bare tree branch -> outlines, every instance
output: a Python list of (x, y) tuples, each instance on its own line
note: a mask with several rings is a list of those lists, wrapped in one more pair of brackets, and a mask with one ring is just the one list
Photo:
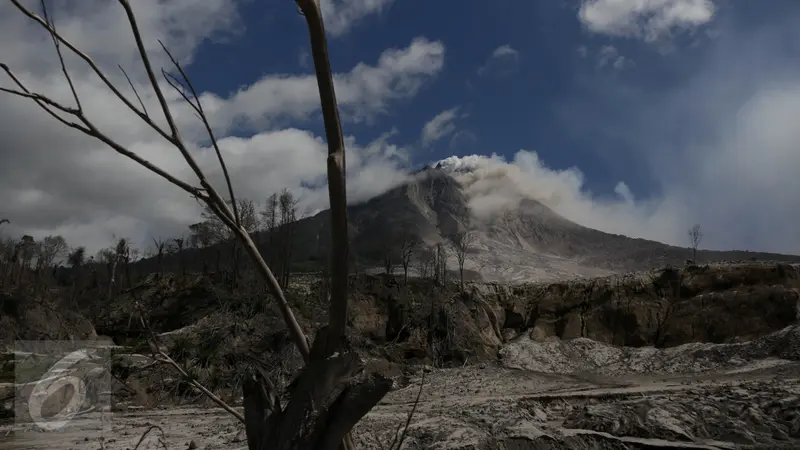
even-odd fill
[[(63, 123), (101, 141), (119, 153), (131, 159), (207, 204), (234, 233), (243, 243), (246, 250), (254, 260), (271, 291), (277, 299), (283, 317), (303, 357), (307, 361), (310, 353), (308, 341), (293, 313), (277, 281), (259, 253), (249, 234), (236, 224), (236, 217), (208, 180), (190, 153), (181, 137), (162, 91), (158, 83), (148, 56), (133, 12), (128, 0), (118, 0), (125, 11), (141, 58), (152, 88), (155, 92), (170, 127), (171, 134), (167, 134), (146, 115), (131, 103), (109, 80), (91, 58), (65, 39), (46, 21), (20, 4), (19, 0), (11, 0), (14, 5), (28, 17), (36, 22), (52, 35), (54, 39), (68, 48), (85, 61), (117, 97), (121, 100), (146, 123), (179, 150), (187, 163), (199, 179), (201, 188), (194, 187), (140, 157), (100, 131), (95, 124), (86, 117), (82, 110), (64, 107), (44, 96), (28, 92), (21, 96), (31, 98), (41, 106), (49, 104), (60, 106), (62, 110), (78, 118), (86, 126), (84, 128), (66, 121), (47, 107), (47, 112)], [(17, 84), (22, 85), (4, 64), (3, 67)], [(7, 89), (3, 92), (19, 95), (23, 93)], [(59, 58), (63, 57), (59, 51)]]
[(186, 101), (195, 108), (196, 111), (205, 127), (219, 161), (229, 192), (230, 200), (232, 205), (235, 222), (239, 227), (241, 224), (241, 220), (229, 173), (220, 149), (207, 117), (204, 111), (197, 92), (183, 68), (170, 52), (160, 39), (159, 43), (181, 75), (185, 84), (189, 89), (192, 94), (195, 101), (193, 105), (182, 91), (181, 94)]
[(21, 91), (5, 88), (0, 88), (0, 91), (19, 96), (32, 99), (38, 103), (42, 103), (46, 105), (57, 109), (67, 114), (74, 115), (79, 115), (81, 111), (77, 109), (62, 105), (62, 104), (40, 94), (30, 91), (15, 75), (6, 64), (0, 63), (0, 66), (6, 73), (19, 87)]
[[(10, 0), (18, 9), (49, 32), (57, 49), (59, 61), (76, 97), (60, 48), (62, 44), (86, 62), (110, 90), (135, 114), (178, 150), (199, 180), (200, 187), (191, 186), (138, 156), (100, 130), (84, 113), (79, 103), (77, 108), (66, 107), (45, 96), (27, 91), (5, 66), (6, 71), (23, 91), (4, 89), (8, 93), (31, 99), (61, 122), (101, 141), (119, 153), (129, 158), (181, 188), (206, 205), (243, 245), (277, 302), (287, 326), (306, 364), (298, 379), (286, 408), (276, 414), (273, 425), (259, 434), (263, 442), (274, 442), (262, 439), (278, 436), (278, 448), (354, 449), (350, 430), (389, 390), (392, 384), (389, 380), (376, 374), (365, 374), (363, 361), (356, 352), (346, 351), (344, 346), (348, 301), (348, 256), (349, 250), (344, 142), (335, 95), (322, 16), (318, 2), (314, 0), (295, 0), (307, 21), (328, 146), (327, 168), (331, 214), (332, 251), (331, 257), (332, 291), (328, 326), (319, 330), (312, 349), (271, 269), (264, 260), (241, 220), (229, 175), (221, 152), (198, 95), (182, 67), (161, 42), (162, 47), (181, 75), (182, 80), (162, 70), (166, 80), (196, 112), (206, 128), (223, 171), (231, 199), (230, 206), (212, 185), (190, 152), (182, 137), (148, 55), (129, 0), (117, 0), (125, 12), (150, 85), (156, 96), (169, 128), (168, 132), (154, 122), (145, 109), (143, 101), (127, 73), (123, 72), (139, 102), (141, 109), (128, 100), (91, 59), (59, 34), (46, 13), (45, 2), (41, 1), (45, 19), (25, 9), (18, 0)], [(180, 372), (182, 368), (158, 349), (154, 338), (154, 354)], [(65, 120), (56, 111), (75, 117), (79, 122), (72, 123)], [(214, 401), (214, 395), (200, 386), (194, 386)], [(233, 415), (243, 420), (234, 410)]]
[(160, 87), (142, 39), (136, 19), (128, 0), (118, 0), (120, 4), (124, 9), (131, 27), (136, 45), (149, 80), (158, 100), (167, 121), (170, 130), (172, 143), (177, 147), (190, 167), (200, 180), (202, 186), (209, 190), (209, 194), (213, 196), (209, 185), (204, 174), (186, 147), (182, 139), (166, 99)]
[[(160, 346), (158, 337), (151, 327), (145, 316), (140, 304), (136, 299), (134, 306), (138, 314), (141, 325), (149, 334), (149, 338), (148, 343), (152, 352), (155, 361), (168, 364), (194, 387), (232, 415), (242, 423), (245, 423), (245, 417), (226, 403), (221, 399), (206, 388), (202, 384), (192, 377), (176, 362), (163, 351)], [(163, 247), (164, 241), (159, 242), (153, 239), (157, 246)]]
[(150, 425), (148, 429), (141, 435), (135, 446), (133, 450), (138, 450), (141, 445), (146, 437), (154, 430), (160, 431), (161, 435), (158, 442), (162, 445), (165, 450), (167, 449), (166, 436), (163, 430), (160, 426), (156, 425)]
[[(50, 115), (63, 124), (67, 126), (88, 134), (89, 130), (81, 126), (74, 122), (69, 121), (60, 116), (48, 107), (48, 103), (55, 103), (51, 100), (36, 93), (25, 92), (4, 88), (0, 88), (0, 92), (4, 92), (13, 95), (31, 99), (39, 106)], [(0, 68), (4, 69), (11, 78), (17, 81), (13, 73), (8, 70), (7, 66), (0, 64)], [(24, 86), (23, 89), (27, 90)]]
[(76, 91), (72, 80), (66, 68), (66, 65), (62, 54), (60, 44), (58, 40), (55, 36), (55, 30), (56, 30), (54, 21), (49, 19), (49, 18), (45, 4), (45, 0), (40, 0), (45, 22), (49, 24), (54, 33), (50, 33), (51, 38), (58, 56), (62, 71), (69, 85), (70, 89), (79, 111), (83, 110), (79, 98)]
[(36, 22), (45, 29), (62, 44), (88, 64), (93, 71), (110, 90), (130, 109), (135, 113), (147, 124), (168, 141), (172, 142), (171, 137), (160, 127), (141, 111), (132, 104), (108, 78), (105, 74), (90, 57), (64, 38), (58, 33), (43, 19), (23, 6), (18, 0), (10, 0), (21, 12), (32, 20)]
[(424, 385), (425, 379), (425, 370), (423, 369), (420, 382), (420, 386), (412, 408), (407, 417), (403, 431), (399, 436), (399, 439), (396, 431), (395, 437), (389, 447), (390, 450), (400, 450), (404, 441), (405, 441), (409, 426), (414, 416), (420, 400)]
[(124, 75), (141, 106), (143, 114), (147, 117), (150, 117), (143, 102), (130, 78), (127, 73), (122, 66), (123, 65), (118, 65), (123, 74)]

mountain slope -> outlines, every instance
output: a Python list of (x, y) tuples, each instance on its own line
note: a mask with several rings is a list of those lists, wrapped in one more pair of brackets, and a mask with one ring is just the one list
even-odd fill
[[(690, 249), (671, 246), (658, 242), (607, 233), (581, 226), (561, 216), (540, 202), (525, 199), (514, 209), (487, 219), (477, 220), (471, 217), (466, 193), (448, 171), (435, 168), (415, 173), (411, 181), (371, 200), (349, 208), (354, 255), (362, 265), (379, 265), (385, 251), (404, 234), (413, 234), (429, 245), (448, 242), (448, 236), (459, 230), (469, 230), (477, 238), (464, 268), (480, 273), (484, 279), (498, 281), (532, 281), (603, 275), (682, 264), (691, 254)], [(736, 251), (698, 251), (698, 262), (710, 262), (751, 259), (789, 261), (800, 261), (798, 256)], [(320, 250), (327, 246), (327, 211), (298, 223), (298, 236), (308, 236), (315, 230), (326, 230), (320, 234)], [(308, 248), (297, 256), (311, 257), (315, 249)], [(452, 254), (448, 263), (453, 270), (458, 266)]]

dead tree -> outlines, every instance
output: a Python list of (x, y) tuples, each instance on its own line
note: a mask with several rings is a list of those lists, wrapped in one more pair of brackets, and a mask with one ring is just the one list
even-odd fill
[(434, 249), (430, 247), (423, 247), (418, 253), (416, 260), (416, 266), (419, 278), (424, 279), (434, 277), (436, 270), (436, 253)]
[(279, 231), (278, 238), (280, 245), (278, 249), (278, 261), (279, 281), (282, 288), (286, 289), (290, 281), (292, 260), (294, 248), (294, 236), (297, 219), (297, 201), (289, 189), (284, 189), (278, 198), (279, 221), (278, 226)]
[(116, 284), (116, 275), (119, 262), (128, 258), (130, 253), (128, 242), (125, 238), (118, 239), (118, 241), (111, 256), (110, 268), (109, 272), (110, 276), (107, 294), (107, 301), (110, 301), (112, 296), (114, 287)]
[(702, 239), (703, 235), (701, 228), (699, 224), (696, 224), (688, 230), (688, 236), (690, 244), (692, 251), (692, 264), (697, 262), (696, 255), (699, 244)]
[(174, 248), (174, 252), (177, 256), (178, 260), (179, 270), (183, 279), (186, 275), (186, 267), (184, 259), (184, 249), (186, 241), (182, 236), (177, 238), (173, 238)]
[(55, 236), (48, 236), (44, 238), (41, 244), (37, 261), (37, 265), (41, 267), (52, 267), (54, 264), (57, 257), (62, 256), (67, 252), (68, 246), (66, 241), (60, 234)]
[(656, 347), (663, 347), (668, 340), (668, 330), (675, 312), (679, 305), (682, 299), (683, 272), (679, 269), (668, 268), (664, 269), (657, 275), (652, 273), (648, 275), (650, 288), (645, 290), (656, 304), (657, 308), (655, 314), (655, 327), (652, 344)]
[[(255, 204), (252, 200), (240, 197), (237, 201), (240, 223), (246, 232), (252, 236), (258, 230), (259, 222)], [(241, 271), (241, 257), (242, 249), (235, 237), (231, 235), (232, 245), (231, 251), (232, 259), (232, 281), (231, 288), (233, 289), (238, 283)], [(223, 230), (228, 231), (226, 226), (221, 222), (219, 227)], [(227, 231), (226, 235), (232, 234)], [(224, 238), (227, 242), (228, 237)]]
[(73, 287), (70, 299), (70, 305), (74, 307), (77, 294), (82, 284), (82, 272), (85, 259), (85, 247), (79, 246), (70, 252), (67, 258), (67, 262), (71, 265), (71, 269), (73, 278)]
[(435, 265), (434, 278), (436, 283), (445, 286), (447, 279), (447, 252), (445, 247), (441, 243), (437, 243), (435, 250)]
[(384, 243), (383, 248), (383, 263), (384, 273), (387, 275), (392, 275), (394, 271), (396, 260), (397, 247), (393, 241), (387, 239)]
[(406, 233), (402, 235), (400, 242), (400, 257), (404, 275), (404, 283), (408, 283), (408, 272), (412, 257), (415, 252), (421, 244), (420, 240), (416, 236), (409, 233)]
[(32, 260), (35, 255), (36, 243), (34, 238), (29, 235), (24, 235), (14, 247), (14, 255), (12, 258), (12, 263), (18, 263), (17, 266), (18, 270), (16, 282), (20, 283), (25, 272), (31, 269)]
[[(266, 239), (266, 248), (273, 249), (277, 242), (277, 235), (279, 207), (278, 194), (273, 192), (266, 200), (264, 210), (260, 212), (261, 218), (261, 222)], [(277, 254), (273, 251), (265, 255), (266, 260), (270, 267), (275, 267)]]
[(168, 250), (168, 241), (164, 239), (158, 238), (152, 238), (155, 248), (156, 253), (157, 269), (157, 277), (161, 276), (163, 272), (163, 259), (165, 254)]
[[(349, 435), (351, 429), (389, 390), (391, 381), (379, 375), (364, 373), (364, 363), (356, 353), (345, 349), (348, 300), (348, 232), (345, 179), (345, 151), (329, 60), (321, 9), (316, 0), (295, 0), (307, 23), (320, 97), (328, 149), (327, 168), (331, 224), (331, 294), (328, 325), (320, 329), (312, 347), (297, 321), (276, 278), (242, 224), (227, 167), (197, 92), (181, 66), (162, 44), (178, 75), (162, 70), (163, 77), (184, 99), (202, 121), (219, 161), (230, 198), (230, 207), (194, 159), (179, 131), (148, 54), (133, 11), (128, 0), (117, 0), (125, 12), (146, 76), (169, 126), (167, 130), (156, 123), (148, 113), (134, 85), (130, 83), (139, 102), (139, 107), (130, 101), (94, 62), (91, 58), (58, 33), (42, 1), (42, 16), (30, 11), (17, 0), (9, 0), (26, 16), (41, 26), (49, 33), (59, 58), (63, 74), (72, 94), (74, 105), (70, 106), (28, 89), (7, 65), (0, 63), (0, 67), (14, 84), (15, 88), (0, 88), (1, 92), (30, 99), (60, 123), (101, 141), (120, 154), (132, 160), (181, 189), (209, 208), (237, 238), (253, 261), (275, 298), (289, 330), (306, 364), (290, 388), (291, 397), (287, 405), (282, 405), (272, 384), (258, 370), (249, 373), (243, 386), (245, 411), (243, 419), (250, 449), (352, 449), (354, 445)], [(62, 45), (85, 62), (112, 93), (146, 124), (178, 150), (197, 178), (199, 186), (184, 181), (141, 157), (106, 134), (86, 114), (62, 57)], [(203, 390), (213, 400), (224, 404), (218, 398)]]
[(450, 238), (450, 245), (456, 257), (458, 265), (460, 278), (460, 288), (463, 293), (464, 290), (464, 265), (469, 252), (471, 251), (475, 240), (473, 234), (467, 231), (460, 231), (453, 234)]

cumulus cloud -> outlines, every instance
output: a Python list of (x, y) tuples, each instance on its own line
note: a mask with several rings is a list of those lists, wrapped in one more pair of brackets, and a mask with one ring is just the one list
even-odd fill
[(459, 108), (456, 107), (443, 111), (438, 114), (424, 125), (421, 134), (421, 142), (423, 147), (428, 147), (433, 143), (453, 134), (457, 129), (455, 122), (458, 117)]
[[(100, 143), (56, 122), (29, 100), (0, 95), (0, 136), (0, 194), (4, 199), (0, 216), (12, 220), (2, 231), (9, 234), (27, 233), (39, 237), (49, 234), (63, 234), (72, 245), (86, 245), (91, 252), (110, 244), (112, 236), (125, 236), (142, 245), (152, 236), (176, 236), (199, 218), (200, 207), (182, 191)], [(268, 75), (226, 98), (207, 92), (200, 95), (216, 129), (238, 195), (258, 201), (285, 187), (301, 197), (300, 210), (310, 213), (327, 207), (327, 191), (324, 184), (326, 145), (322, 138), (299, 128), (276, 129), (267, 127), (275, 118), (306, 118), (318, 109), (315, 80), (304, 76)], [(444, 45), (419, 38), (405, 48), (386, 50), (374, 65), (362, 62), (349, 71), (336, 75), (337, 96), (346, 118), (357, 119), (383, 112), (393, 100), (411, 97), (442, 68)], [(122, 61), (154, 122), (166, 127), (156, 99), (137, 63), (123, 11), (115, 4), (88, 1), (52, 10), (60, 31), (71, 41), (85, 45), (98, 63), (130, 99), (136, 100), (115, 63)], [(184, 62), (190, 62), (203, 39), (236, 35), (241, 27), (233, 2), (221, 1), (180, 0), (175, 2), (132, 2), (155, 64), (166, 64), (155, 39), (162, 38)], [(142, 157), (189, 182), (197, 182), (177, 150), (162, 140), (106, 89), (76, 57), (66, 59), (85, 111), (99, 128)], [(71, 100), (69, 88), (61, 74), (49, 37), (7, 3), (0, 4), (0, 40), (11, 44), (3, 49), (2, 59), (31, 88), (68, 104)], [(408, 164), (407, 149), (393, 145), (391, 132), (372, 142), (360, 142), (348, 136), (348, 185), (350, 201), (365, 200), (402, 181)], [(220, 171), (202, 128), (176, 93), (166, 89), (165, 94), (194, 156), (217, 186), (222, 186)], [(8, 79), (0, 79), (0, 86), (10, 87)], [(252, 132), (239, 133), (244, 126)]]
[(477, 71), (478, 76), (490, 76), (488, 75), (500, 76), (507, 75), (513, 72), (517, 68), (519, 60), (519, 52), (507, 44), (496, 47), (486, 61)]
[[(399, 49), (390, 49), (383, 52), (375, 65), (360, 63), (346, 73), (334, 74), (337, 101), (344, 118), (357, 121), (366, 120), (376, 114), (385, 113), (389, 104), (393, 100), (413, 97), (425, 83), (440, 72), (444, 63), (444, 45), (438, 41), (430, 41), (424, 38), (414, 38), (408, 47)], [(293, 119), (305, 119), (319, 110), (319, 97), (315, 75), (275, 75), (271, 74), (247, 86), (225, 99), (211, 93), (204, 94), (202, 101), (210, 105), (211, 117), (215, 125), (225, 128), (235, 126), (262, 127), (279, 117), (287, 117)]]
[(712, 20), (715, 13), (715, 4), (710, 0), (584, 0), (580, 7), (578, 15), (584, 26), (592, 32), (618, 36), (631, 36), (640, 37), (650, 41), (654, 41), (676, 30), (693, 28), (707, 23)]
[(371, 15), (378, 14), (389, 8), (395, 0), (327, 0), (320, 3), (327, 33), (335, 37), (345, 34), (350, 31), (352, 27)]
[(617, 70), (621, 70), (628, 66), (632, 65), (634, 63), (629, 59), (621, 54), (617, 48), (611, 45), (603, 45), (600, 50), (597, 59), (597, 67), (600, 68), (609, 67)]

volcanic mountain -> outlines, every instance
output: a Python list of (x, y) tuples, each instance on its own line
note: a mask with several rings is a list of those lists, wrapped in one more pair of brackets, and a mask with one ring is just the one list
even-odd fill
[[(349, 207), (350, 235), (354, 261), (363, 268), (377, 270), (389, 248), (405, 237), (414, 236), (430, 247), (443, 242), (448, 248), (453, 234), (467, 231), (475, 238), (464, 265), (471, 278), (505, 282), (548, 281), (568, 278), (597, 276), (683, 264), (692, 255), (690, 250), (653, 241), (606, 233), (574, 223), (536, 200), (522, 199), (511, 208), (490, 216), (476, 219), (470, 210), (468, 197), (451, 168), (428, 167), (412, 175), (408, 182), (366, 202)], [(329, 239), (328, 230), (328, 210), (297, 222), (295, 261), (324, 261)], [(798, 256), (738, 251), (701, 251), (696, 255), (699, 262), (737, 261), (750, 259), (784, 261), (800, 261)], [(447, 266), (454, 270), (458, 267), (455, 255), (451, 254)]]

